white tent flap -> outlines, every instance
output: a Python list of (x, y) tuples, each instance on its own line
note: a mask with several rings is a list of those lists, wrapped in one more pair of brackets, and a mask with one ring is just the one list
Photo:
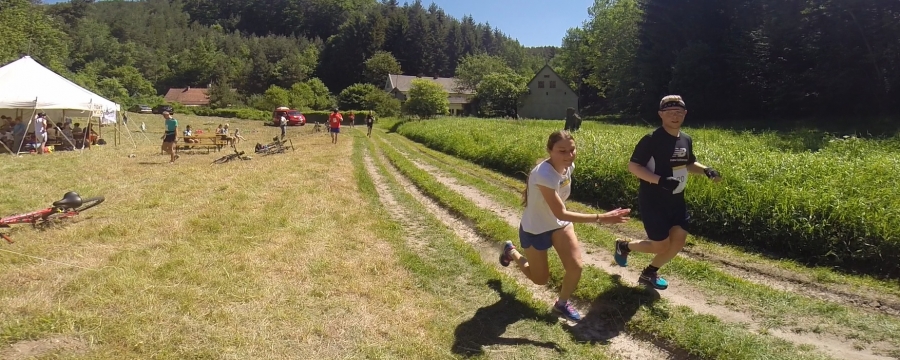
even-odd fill
[(0, 68), (0, 109), (31, 109), (35, 108), (39, 111), (46, 110), (75, 110), (90, 111), (95, 110), (98, 106), (103, 110), (109, 111), (111, 110), (120, 111), (119, 104), (104, 98), (68, 80), (38, 63), (29, 56), (25, 56)]

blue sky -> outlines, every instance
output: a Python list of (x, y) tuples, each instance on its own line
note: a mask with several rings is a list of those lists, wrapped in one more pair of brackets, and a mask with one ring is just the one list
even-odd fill
[(487, 23), (509, 36), (518, 40), (523, 46), (560, 46), (567, 29), (580, 26), (588, 17), (587, 9), (593, 4), (593, 0), (562, 0), (552, 3), (547, 0), (421, 0), (426, 9), (432, 2), (436, 4), (448, 14), (458, 19), (466, 15), (471, 15), (476, 23)]
[[(593, 0), (562, 0), (552, 3), (547, 0), (421, 0), (426, 9), (432, 2), (436, 4), (448, 14), (460, 20), (465, 15), (471, 15), (476, 23), (487, 23), (509, 36), (519, 41), (523, 46), (560, 46), (567, 29), (580, 26), (588, 18), (587, 9), (593, 4)], [(45, 3), (64, 2), (69, 0), (44, 0)], [(400, 0), (401, 4), (405, 1), (410, 3), (414, 0)]]

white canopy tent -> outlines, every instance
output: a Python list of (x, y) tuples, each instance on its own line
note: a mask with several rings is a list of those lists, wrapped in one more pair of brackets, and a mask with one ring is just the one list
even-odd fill
[[(9, 116), (4, 110), (35, 110), (46, 113), (53, 119), (62, 119), (62, 111), (66, 111), (73, 116), (85, 116), (89, 117), (97, 113), (106, 114), (121, 111), (120, 105), (88, 90), (72, 82), (38, 63), (29, 56), (25, 56), (20, 59), (10, 63), (0, 68), (0, 113)], [(104, 116), (99, 116), (103, 124), (115, 123), (115, 116)]]
[(53, 123), (60, 122), (67, 116), (78, 117), (98, 118), (98, 123), (104, 125), (117, 123), (117, 114), (121, 109), (120, 105), (86, 89), (65, 78), (40, 64), (29, 56), (25, 56), (0, 68), (0, 114), (15, 118), (20, 116), (27, 123), (27, 131), (33, 131), (32, 120), (36, 112), (45, 112)]

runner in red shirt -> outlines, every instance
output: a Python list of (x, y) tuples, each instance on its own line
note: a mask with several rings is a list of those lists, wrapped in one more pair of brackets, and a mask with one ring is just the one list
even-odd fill
[(332, 143), (336, 145), (339, 132), (340, 134), (340, 129), (341, 123), (343, 119), (341, 114), (339, 113), (337, 108), (333, 108), (332, 113), (329, 117), (330, 131), (332, 138)]

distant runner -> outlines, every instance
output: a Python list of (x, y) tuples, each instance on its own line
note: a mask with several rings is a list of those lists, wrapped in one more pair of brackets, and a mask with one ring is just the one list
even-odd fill
[(370, 111), (367, 115), (366, 119), (367, 133), (367, 137), (371, 137), (371, 134), (374, 123), (374, 118), (371, 112)]
[(337, 108), (333, 108), (332, 113), (329, 117), (330, 131), (332, 139), (332, 144), (337, 144), (337, 140), (340, 129), (341, 123), (343, 119), (341, 114), (339, 113)]
[(683, 192), (687, 182), (688, 173), (704, 174), (715, 182), (721, 181), (721, 177), (715, 169), (707, 167), (696, 161), (691, 137), (680, 130), (687, 112), (685, 103), (681, 97), (676, 95), (668, 95), (661, 100), (658, 113), (663, 125), (651, 133), (646, 135), (637, 143), (627, 169), (640, 179), (639, 194), (639, 205), (646, 234), (650, 240), (631, 242), (616, 240), (614, 258), (620, 266), (627, 266), (627, 257), (631, 251), (656, 254), (651, 263), (642, 272), (638, 281), (659, 290), (667, 289), (669, 283), (658, 275), (658, 270), (674, 258), (682, 249), (686, 241), (689, 218)]

